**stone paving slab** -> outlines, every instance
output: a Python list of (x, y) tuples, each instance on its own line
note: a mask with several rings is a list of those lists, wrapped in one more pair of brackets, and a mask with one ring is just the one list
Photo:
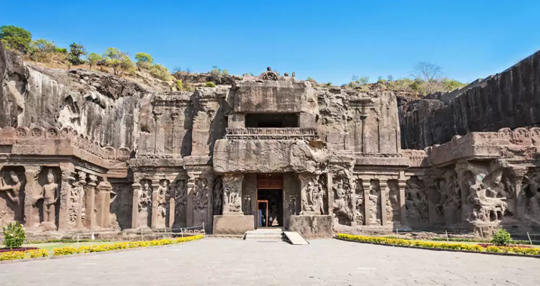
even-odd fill
[(214, 238), (154, 249), (150, 248), (133, 251), (84, 256), (6, 264), (0, 264), (0, 285), (419, 285), (540, 285), (540, 259), (411, 249), (347, 242), (335, 240), (310, 240), (311, 244), (300, 247), (281, 242), (262, 243), (232, 239), (220, 239)]

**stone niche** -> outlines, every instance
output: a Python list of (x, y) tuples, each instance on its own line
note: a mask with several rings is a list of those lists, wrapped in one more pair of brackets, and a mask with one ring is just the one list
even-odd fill
[(24, 202), (25, 196), (24, 192), (25, 184), (24, 168), (19, 166), (12, 167), (4, 167), (0, 172), (0, 226), (5, 226), (12, 222), (17, 222), (24, 223)]

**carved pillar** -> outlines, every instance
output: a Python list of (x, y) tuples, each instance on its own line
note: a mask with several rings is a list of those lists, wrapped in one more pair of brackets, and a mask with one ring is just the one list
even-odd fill
[(97, 203), (98, 207), (97, 218), (97, 225), (103, 228), (108, 228), (110, 220), (110, 196), (112, 189), (112, 185), (108, 182), (106, 177), (98, 184), (97, 189), (99, 195), (99, 199)]
[(132, 185), (133, 191), (132, 212), (132, 224), (130, 228), (135, 229), (139, 227), (138, 222), (139, 211), (138, 209), (139, 203), (139, 199), (142, 187), (140, 183), (135, 183), (133, 184)]
[(163, 141), (161, 137), (163, 136), (162, 131), (161, 117), (162, 113), (161, 112), (157, 112), (154, 110), (155, 129), (154, 146), (154, 152), (155, 154), (159, 153), (163, 153)]
[(33, 229), (38, 228), (40, 223), (39, 214), (39, 210), (36, 204), (41, 194), (41, 187), (38, 181), (38, 176), (42, 168), (38, 166), (25, 166), (25, 178), (26, 182), (25, 189), (25, 199), (24, 203), (25, 205), (24, 209), (25, 215), (25, 227), (28, 229)]
[(160, 189), (159, 180), (160, 179), (153, 179), (152, 182), (152, 195), (151, 193), (152, 199), (151, 220), (151, 227), (152, 229), (156, 229), (158, 225), (157, 223), (158, 215), (159, 200), (158, 199), (158, 190)]
[(404, 227), (408, 225), (407, 219), (406, 202), (405, 190), (406, 186), (406, 180), (399, 180), (398, 183), (399, 192), (398, 196), (399, 198), (400, 218), (400, 223), (402, 227)]
[(168, 194), (169, 192), (169, 201), (168, 224), (165, 225), (169, 228), (173, 228), (175, 220), (176, 214), (176, 204), (175, 202), (176, 192), (181, 191), (177, 189), (175, 190), (173, 187), (174, 183), (169, 186)]
[[(177, 110), (173, 110), (171, 114), (172, 127), (171, 134), (172, 141), (171, 144), (171, 148), (173, 155), (180, 155), (180, 151), (178, 147), (177, 136), (178, 133), (177, 128), (177, 119), (179, 115)], [(169, 219), (169, 226), (171, 226), (171, 228), (173, 224), (172, 222), (174, 219), (174, 212), (170, 212)], [(171, 197), (174, 197), (173, 193), (172, 195), (171, 193)], [(171, 206), (173, 205), (172, 203)]]
[(389, 190), (388, 189), (388, 183), (386, 179), (382, 179), (384, 180), (379, 180), (380, 198), (381, 218), (381, 225), (386, 227), (387, 223), (387, 203)]
[(523, 180), (527, 172), (527, 168), (512, 168), (512, 173), (514, 177), (515, 202), (516, 217), (517, 215), (518, 220), (523, 220), (525, 213), (524, 215), (525, 208), (524, 210), (522, 189), (523, 187)]
[(82, 229), (84, 225), (82, 219), (84, 212), (83, 214), (84, 204), (84, 188), (86, 184), (86, 177), (87, 177), (86, 173), (82, 171), (78, 171), (78, 186), (79, 190), (78, 195), (79, 193), (78, 203), (79, 207), (77, 211), (78, 212), (77, 214), (76, 229)]
[(94, 175), (88, 175), (88, 182), (84, 188), (85, 196), (85, 219), (84, 224), (86, 228), (90, 229), (94, 229), (96, 225), (95, 212), (95, 200), (96, 202), (95, 196), (97, 177)]
[(243, 215), (242, 208), (242, 186), (244, 175), (242, 174), (225, 174), (223, 177), (223, 197), (222, 201), (223, 207), (223, 215)]
[(59, 209), (58, 216), (59, 214), (58, 223), (58, 231), (64, 231), (68, 229), (69, 219), (69, 206), (70, 196), (73, 184), (75, 181), (74, 171), (74, 166), (71, 164), (61, 164), (61, 184), (60, 188)]
[[(333, 177), (331, 172), (328, 172), (327, 175), (326, 179), (326, 183), (327, 189), (322, 191), (327, 193), (327, 205), (328, 203), (327, 210), (327, 214), (332, 216), (333, 212), (334, 199), (333, 184)], [(351, 188), (354, 192), (354, 186), (351, 186)], [(355, 202), (353, 202), (353, 206), (355, 206)]]
[(370, 180), (366, 178), (362, 178), (362, 184), (364, 199), (364, 225), (370, 225), (370, 197), (369, 197), (371, 189), (371, 185)]
[(186, 212), (186, 226), (191, 227), (189, 226), (193, 226), (194, 220), (194, 202), (193, 193), (195, 185), (195, 179), (194, 174), (190, 174), (188, 173), (189, 176), (187, 184), (187, 191)]

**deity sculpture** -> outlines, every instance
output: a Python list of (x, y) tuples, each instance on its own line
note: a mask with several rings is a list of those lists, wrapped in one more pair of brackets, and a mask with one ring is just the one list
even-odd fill
[(43, 187), (42, 197), (43, 199), (43, 222), (51, 224), (55, 224), (55, 214), (56, 210), (55, 206), (59, 200), (59, 185), (55, 181), (55, 174), (50, 169), (47, 175), (47, 183)]
[(167, 217), (166, 216), (167, 202), (167, 192), (169, 188), (169, 181), (167, 180), (162, 180), (159, 185), (159, 186), (157, 190), (157, 207), (158, 209), (157, 214), (163, 218)]
[(11, 202), (16, 205), (15, 220), (22, 221), (23, 212), (22, 207), (24, 205), (19, 202), (19, 192), (21, 188), (22, 184), (17, 175), (14, 171), (10, 171), (9, 173), (11, 180), (13, 184), (11, 185), (6, 184), (3, 177), (0, 180), (0, 191), (4, 191)]
[(145, 210), (150, 206), (151, 206), (152, 201), (151, 200), (151, 192), (149, 182), (145, 180), (143, 184), (142, 190), (139, 195), (139, 200), (138, 207), (138, 211)]
[(198, 180), (197, 178), (194, 188), (194, 195), (195, 193), (194, 200), (194, 205), (196, 209), (202, 210), (206, 208), (208, 204), (208, 193), (206, 189), (207, 189), (207, 179), (203, 178), (199, 178)]

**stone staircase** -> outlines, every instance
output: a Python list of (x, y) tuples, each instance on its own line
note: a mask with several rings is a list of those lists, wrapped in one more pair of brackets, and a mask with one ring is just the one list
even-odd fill
[(282, 241), (287, 242), (294, 245), (306, 245), (310, 243), (299, 233), (297, 232), (286, 231), (288, 232), (283, 231), (280, 227), (276, 229), (259, 229), (251, 231), (247, 231), (244, 236), (244, 240), (247, 240), (261, 242), (278, 242)]
[(284, 234), (282, 229), (280, 228), (272, 228), (268, 229), (260, 229), (249, 231), (246, 232), (244, 236), (244, 240), (250, 241), (265, 242), (276, 242), (285, 241), (284, 238)]

